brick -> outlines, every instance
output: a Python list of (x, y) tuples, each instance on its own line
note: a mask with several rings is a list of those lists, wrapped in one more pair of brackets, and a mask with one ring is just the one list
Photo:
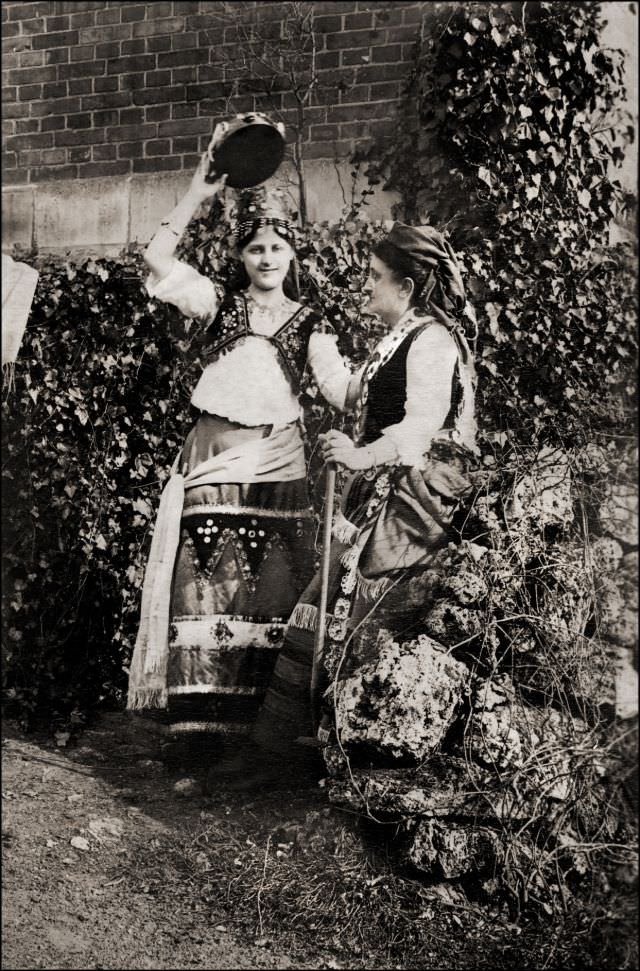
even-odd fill
[(310, 128), (310, 136), (312, 140), (325, 141), (323, 140), (337, 139), (340, 131), (341, 126), (334, 124), (321, 124), (319, 125), (312, 125)]
[(118, 159), (126, 159), (141, 158), (143, 155), (143, 143), (139, 141), (135, 141), (131, 142), (126, 142), (118, 143)]
[(7, 153), (9, 152), (3, 154), (3, 170), (12, 169), (16, 168), (17, 164), (17, 155), (14, 153)]
[(90, 94), (93, 89), (92, 79), (86, 78), (75, 79), (68, 82), (69, 95), (81, 95)]
[(45, 18), (33, 18), (35, 19), (26, 20), (21, 22), (21, 30), (22, 34), (27, 36), (45, 33)]
[(67, 115), (66, 124), (66, 128), (74, 130), (80, 130), (90, 128), (92, 124), (92, 118), (91, 114), (87, 112), (88, 113), (83, 113)]
[(119, 57), (121, 49), (119, 41), (112, 41), (112, 42), (96, 44), (95, 51), (95, 57), (100, 58), (111, 59)]
[(370, 127), (368, 122), (348, 122), (339, 125), (340, 137), (343, 139), (355, 139), (365, 137), (369, 134), (369, 129)]
[[(220, 98), (220, 86), (219, 82), (210, 82), (203, 84), (192, 84), (186, 85), (186, 100), (191, 101), (201, 101), (210, 98)], [(234, 99), (234, 110), (238, 112), (245, 110), (250, 110), (249, 108), (235, 107), (236, 101), (241, 102), (244, 99)], [(227, 92), (224, 87), (223, 93)], [(252, 99), (249, 100), (252, 105)]]
[(172, 69), (171, 74), (171, 84), (184, 84), (195, 83), (197, 80), (197, 66), (191, 66)]
[(3, 103), (8, 102), (13, 102), (17, 101), (17, 87), (9, 87), (3, 86), (2, 97)]
[(43, 87), (43, 99), (54, 99), (67, 96), (68, 90), (68, 82), (64, 81), (60, 81), (52, 84), (45, 84)]
[(96, 16), (96, 23), (100, 25), (106, 25), (119, 24), (120, 20), (120, 10), (118, 6), (114, 6), (106, 9), (97, 11)]
[(107, 133), (107, 141), (112, 142), (121, 142), (146, 139), (156, 137), (156, 125), (150, 123), (141, 125), (122, 125), (110, 127)]
[(56, 165), (63, 164), (66, 160), (66, 150), (63, 148), (55, 148), (51, 149), (42, 150), (42, 165)]
[[(4, 23), (2, 27), (2, 37), (3, 41), (18, 37), (20, 34), (20, 27), (19, 23)], [(4, 6), (1, 8), (4, 10)]]
[[(224, 87), (230, 92), (232, 87), (228, 81), (224, 86), (222, 79), (222, 72), (219, 65), (212, 65), (204, 64), (199, 67), (198, 72), (200, 82), (215, 82)], [(262, 84), (261, 78), (248, 78), (242, 79), (242, 83), (246, 83), (246, 81), (250, 81), (256, 84)]]
[(137, 22), (132, 25), (133, 33), (133, 37), (147, 37), (182, 32), (185, 27), (184, 17), (170, 17), (168, 18)]
[(365, 11), (357, 13), (347, 14), (344, 19), (344, 28), (347, 30), (360, 29), (374, 26), (374, 19), (375, 13), (372, 11)]
[(172, 50), (177, 51), (189, 50), (198, 48), (198, 33), (194, 31), (189, 31), (179, 34), (173, 34), (171, 37), (171, 42)]
[(91, 146), (77, 146), (69, 148), (67, 153), (69, 162), (83, 162), (91, 160)]
[(107, 74), (112, 75), (116, 74), (121, 75), (129, 72), (133, 72), (137, 73), (147, 71), (154, 70), (156, 66), (156, 57), (153, 55), (135, 56), (125, 56), (107, 60)]
[[(171, 0), (155, 0), (153, 8), (153, 16), (159, 18), (171, 17), (174, 11)], [(178, 8), (182, 5), (178, 2)]]
[(66, 120), (64, 115), (57, 116), (55, 115), (51, 115), (42, 118), (40, 124), (41, 131), (54, 131), (64, 129)]
[(3, 103), (2, 110), (2, 114), (5, 119), (28, 117), (30, 108), (29, 104), (21, 103)]
[(92, 162), (79, 165), (78, 170), (78, 178), (96, 178), (130, 174), (131, 168), (131, 163), (127, 160), (117, 160), (119, 161)]
[(92, 59), (95, 57), (95, 47), (91, 45), (84, 44), (70, 48), (70, 61), (73, 62), (84, 61)]
[(163, 70), (161, 71), (157, 71), (147, 72), (145, 75), (145, 87), (155, 87), (163, 85), (170, 85), (172, 81), (171, 70)]
[[(30, 171), (23, 169), (17, 168), (11, 171), (7, 171), (6, 176), (3, 180), (6, 185), (16, 185), (29, 183)], [(11, 156), (15, 161), (15, 155)]]
[(341, 31), (343, 28), (343, 18), (340, 16), (333, 15), (335, 16), (323, 16), (314, 18), (314, 29), (321, 33), (331, 33)]
[(87, 12), (72, 13), (70, 16), (70, 24), (71, 28), (81, 28), (93, 25), (95, 22), (95, 11), (85, 11)]
[(60, 47), (70, 47), (78, 43), (78, 30), (71, 30), (37, 35), (33, 37), (32, 43), (33, 49), (42, 49)]
[(121, 56), (127, 56), (135, 54), (140, 54), (144, 53), (146, 48), (145, 41), (142, 37), (121, 42)]
[(72, 14), (77, 11), (82, 12), (90, 11), (94, 12), (101, 7), (101, 4), (95, 0), (57, 0), (56, 13), (60, 14), (67, 13)]
[(30, 120), (19, 122), (12, 120), (6, 121), (2, 120), (2, 135), (8, 137), (12, 136), (17, 133), (20, 133), (16, 126), (18, 124), (28, 124)]
[(100, 43), (120, 41), (125, 41), (131, 39), (131, 25), (123, 24), (116, 24), (109, 26), (87, 27), (79, 31), (79, 37), (80, 43)]
[(421, 6), (422, 5), (416, 4), (410, 7), (406, 7), (403, 12), (403, 24), (418, 24), (422, 21), (423, 13)]
[(339, 106), (331, 109), (331, 118), (333, 122), (366, 121), (390, 117), (394, 110), (391, 104), (386, 102), (372, 103), (367, 103)]
[(335, 2), (335, 0), (327, 0), (327, 2), (319, 2), (314, 4), (314, 10), (317, 15), (341, 13), (349, 13), (353, 12), (354, 6), (353, 2)]
[(46, 17), (46, 31), (49, 32), (65, 31), (71, 29), (70, 16), (68, 15), (61, 15), (63, 16)]
[(29, 182), (36, 182), (59, 181), (74, 179), (78, 176), (78, 166), (74, 164), (70, 164), (57, 167), (35, 167), (29, 170)]
[(337, 51), (332, 51), (328, 52), (324, 51), (317, 54), (316, 59), (316, 67), (318, 71), (331, 70), (335, 70), (340, 65), (340, 53)]
[(34, 132), (41, 131), (39, 118), (18, 118), (18, 121), (8, 121), (6, 124), (10, 125), (15, 128), (15, 135), (32, 135)]
[(370, 101), (397, 100), (402, 94), (402, 89), (403, 85), (401, 81), (392, 82), (384, 82), (374, 83), (370, 85)]
[(399, 43), (392, 45), (385, 45), (378, 47), (372, 48), (372, 61), (375, 63), (396, 63), (402, 60), (403, 49)]
[[(34, 67), (41, 67), (44, 63), (44, 52), (40, 51), (34, 52), (30, 51), (26, 51), (19, 54), (19, 64), (21, 68)], [(3, 67), (7, 69), (10, 65), (7, 64), (8, 55), (3, 56)]]
[(116, 77), (97, 77), (93, 79), (93, 90), (97, 93), (118, 91), (119, 86), (119, 79)]
[(120, 121), (120, 111), (117, 109), (108, 109), (104, 110), (94, 111), (92, 114), (92, 121), (94, 126), (99, 127), (118, 125)]
[(23, 152), (19, 152), (17, 158), (17, 163), (19, 167), (29, 167), (41, 164), (41, 151), (25, 151)]
[(131, 103), (130, 93), (126, 92), (112, 91), (114, 92), (107, 92), (96, 95), (88, 96), (82, 98), (82, 110), (99, 110), (104, 108), (117, 107), (128, 107)]
[(206, 102), (200, 102), (178, 103), (171, 105), (171, 117), (174, 119), (178, 119), (193, 118), (198, 116), (198, 114), (203, 115), (207, 113), (203, 111), (203, 106)]
[(157, 122), (169, 120), (171, 116), (171, 105), (154, 105), (144, 108), (144, 114), (145, 120), (149, 122)]
[(54, 133), (54, 140), (56, 147), (65, 146), (72, 146), (88, 144), (102, 143), (105, 139), (105, 133), (104, 129), (89, 129), (81, 131), (74, 131), (67, 129)]
[(121, 19), (124, 24), (129, 22), (144, 20), (147, 10), (144, 3), (139, 2), (134, 5), (121, 7)]
[(56, 66), (47, 66), (45, 67), (29, 68), (13, 70), (8, 71), (8, 80), (10, 84), (21, 85), (31, 83), (41, 83), (55, 81), (57, 74), (57, 70)]
[(415, 43), (419, 38), (419, 30), (417, 26), (409, 25), (397, 26), (386, 29), (385, 34), (387, 43), (406, 42)]
[(117, 151), (117, 145), (94, 145), (92, 148), (92, 161), (102, 161), (115, 160)]
[(120, 110), (120, 124), (125, 125), (136, 125), (144, 123), (144, 110), (140, 108), (129, 108)]
[(29, 101), (39, 99), (41, 98), (42, 85), (38, 84), (33, 85), (24, 85), (18, 89), (18, 97), (20, 101)]
[(156, 53), (170, 51), (172, 38), (166, 35), (164, 36), (159, 36), (147, 37), (145, 41), (145, 46), (147, 51)]
[(32, 134), (17, 135), (7, 139), (6, 144), (6, 149), (10, 151), (14, 151), (18, 152), (23, 151), (52, 147), (54, 143), (54, 137), (53, 133), (30, 133)]
[(158, 68), (164, 68), (192, 65), (206, 65), (208, 62), (209, 53), (207, 49), (192, 49), (163, 53), (158, 53)]
[(85, 61), (66, 64), (62, 64), (58, 66), (58, 74), (59, 78), (85, 77), (95, 77), (104, 75), (106, 61), (101, 60), (99, 61)]
[(339, 97), (340, 103), (355, 103), (367, 101), (369, 98), (369, 84), (360, 84), (358, 85), (350, 86), (345, 91), (341, 90)]
[[(190, 138), (186, 137), (174, 139), (170, 145), (170, 150), (159, 152), (152, 153), (165, 155), (172, 154), (179, 155), (181, 154), (196, 153), (200, 150), (200, 142), (199, 137), (195, 136)], [(154, 143), (148, 143), (146, 153), (148, 155), (153, 154), (148, 150), (149, 145)], [(206, 138), (208, 144), (209, 135)]]
[(19, 4), (7, 4), (10, 21), (24, 20), (34, 16), (43, 16), (51, 11), (51, 4), (46, 2), (35, 3), (34, 2)]
[(380, 30), (345, 31), (335, 34), (328, 35), (326, 39), (326, 44), (327, 50), (342, 50), (358, 48), (366, 48), (377, 43), (384, 43), (384, 35)]
[(120, 75), (119, 80), (120, 90), (127, 91), (141, 90), (145, 88), (145, 76), (142, 72), (138, 74), (132, 74)]
[(408, 68), (406, 64), (402, 63), (396, 63), (394, 64), (384, 64), (368, 65), (360, 67), (358, 71), (358, 76), (360, 81), (369, 81), (377, 82), (385, 80), (402, 79), (407, 78)]
[(61, 114), (71, 113), (79, 111), (81, 106), (80, 97), (57, 99), (55, 104), (40, 101), (31, 105), (31, 116), (36, 117), (43, 117), (55, 112)]
[(60, 64), (69, 62), (70, 58), (70, 50), (66, 48), (58, 48), (50, 50), (44, 51), (45, 64)]
[[(154, 140), (146, 142), (144, 146), (144, 155), (148, 157), (165, 156), (172, 154), (172, 145), (171, 141), (167, 139), (162, 140)], [(179, 154), (174, 148), (173, 154)], [(184, 139), (184, 141), (194, 141), (191, 139)]]
[(146, 172), (171, 171), (176, 171), (182, 168), (180, 159), (173, 156), (165, 158), (145, 158), (133, 160), (133, 173)]
[(179, 121), (171, 121), (158, 124), (158, 138), (177, 136), (175, 137), (204, 133), (211, 133), (211, 121), (207, 118), (193, 118), (191, 119), (183, 119)]
[(26, 50), (23, 55), (17, 52), (9, 53), (3, 52), (2, 59), (2, 67), (3, 83), (9, 70), (17, 70), (20, 66), (20, 58), (23, 56), (34, 53)]

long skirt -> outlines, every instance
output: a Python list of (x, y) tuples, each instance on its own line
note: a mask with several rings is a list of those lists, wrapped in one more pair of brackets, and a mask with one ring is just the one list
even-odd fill
[(375, 631), (382, 626), (404, 630), (412, 609), (406, 598), (407, 582), (433, 564), (438, 551), (457, 537), (456, 516), (462, 499), (472, 487), (468, 475), (474, 458), (465, 450), (449, 443), (433, 447), (424, 470), (398, 468), (390, 471), (357, 473), (351, 478), (344, 495), (331, 546), (326, 628), (322, 656), (313, 658), (320, 592), (320, 574), (315, 575), (294, 609), (253, 734), (254, 740), (261, 746), (283, 755), (292, 753), (296, 738), (313, 736), (325, 721), (330, 699), (323, 699), (334, 679), (348, 676), (362, 657), (362, 644), (375, 645)]
[[(271, 677), (283, 640), (286, 621), (313, 573), (313, 521), (305, 478), (287, 481), (244, 484), (232, 483), (199, 486), (186, 491), (181, 524), (181, 534), (173, 575), (167, 682), (169, 703), (164, 721), (171, 733), (249, 734)], [(271, 426), (247, 427), (207, 414), (201, 416), (187, 437), (182, 456), (183, 475), (222, 451), (271, 434)]]

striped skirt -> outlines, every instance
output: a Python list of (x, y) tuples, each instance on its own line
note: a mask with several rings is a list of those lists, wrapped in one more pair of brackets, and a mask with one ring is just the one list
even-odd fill
[[(167, 684), (169, 698), (165, 722), (172, 733), (249, 734), (268, 685), (283, 641), (285, 624), (314, 570), (313, 538), (314, 524), (305, 478), (286, 481), (243, 484), (229, 483), (199, 486), (186, 491), (173, 579)], [(185, 441), (181, 465), (185, 474), (212, 456), (271, 433), (271, 426), (245, 427), (208, 414), (201, 416)]]

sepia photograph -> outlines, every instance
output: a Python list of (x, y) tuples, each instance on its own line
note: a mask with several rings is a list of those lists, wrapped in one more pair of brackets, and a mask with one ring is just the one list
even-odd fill
[(413, 971), (472, 969), (638, 969), (638, 2), (361, 2), (212, 2), (197, 0), (4, 0), (2, 20), (2, 966), (9, 971), (76, 969), (357, 969)]

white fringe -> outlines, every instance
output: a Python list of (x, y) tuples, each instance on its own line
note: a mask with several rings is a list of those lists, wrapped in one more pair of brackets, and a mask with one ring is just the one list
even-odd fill
[(168, 694), (166, 688), (148, 689), (140, 687), (128, 692), (127, 709), (132, 710), (138, 710), (148, 708), (166, 708), (168, 703)]
[(304, 630), (315, 631), (316, 629), (318, 608), (314, 605), (299, 603), (294, 609), (288, 621), (288, 627), (293, 627)]
[(335, 519), (332, 529), (332, 536), (340, 542), (351, 545), (355, 542), (360, 532), (360, 529), (347, 520), (340, 510)]
[(345, 551), (342, 555), (340, 561), (345, 568), (349, 570), (354, 569), (358, 563), (360, 555), (360, 548), (356, 546)]
[(375, 580), (364, 578), (358, 570), (356, 582), (356, 593), (368, 600), (377, 600), (388, 588), (392, 582), (391, 578), (387, 577), (383, 577)]

